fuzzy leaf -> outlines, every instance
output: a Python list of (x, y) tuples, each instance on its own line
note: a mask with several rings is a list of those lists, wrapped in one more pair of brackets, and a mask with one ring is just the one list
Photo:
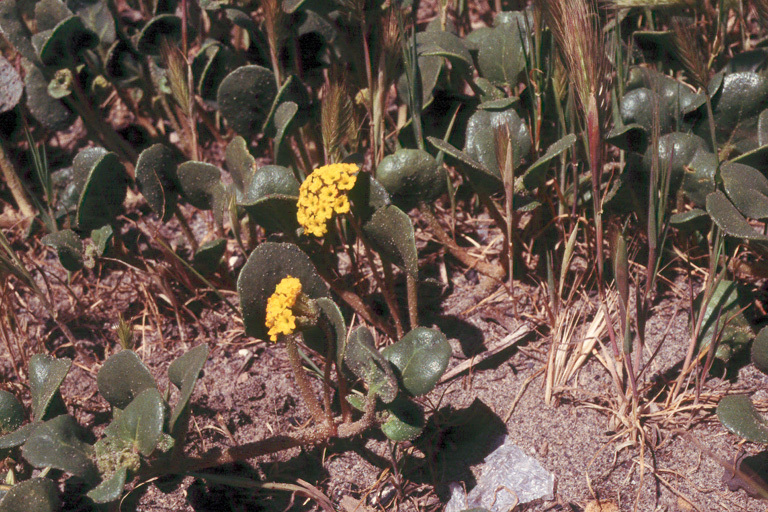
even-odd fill
[(515, 85), (521, 72), (525, 69), (525, 54), (524, 41), (526, 37), (517, 23), (503, 23), (493, 28), (481, 28), (471, 33), (466, 39), (478, 47), (478, 68), (481, 76), (497, 84), (504, 84)]
[(135, 352), (128, 350), (122, 350), (109, 357), (102, 366), (97, 376), (97, 384), (101, 395), (115, 408), (124, 409), (140, 394), (147, 389), (156, 388), (154, 378)]
[(261, 130), (268, 116), (277, 93), (277, 86), (274, 75), (268, 69), (255, 65), (250, 65), (238, 68), (228, 75), (222, 82), (218, 89), (217, 100), (220, 110), (227, 122), (235, 131), (249, 138)]
[(725, 190), (729, 198), (740, 212), (747, 217), (754, 219), (761, 220), (768, 218), (768, 179), (755, 168), (738, 163), (728, 162), (721, 165), (721, 175)]
[(0, 436), (0, 451), (18, 447), (23, 445), (32, 433), (41, 423), (36, 421), (27, 424), (6, 435)]
[(0, 30), (8, 41), (15, 47), (24, 58), (34, 62), (37, 58), (36, 53), (31, 43), (29, 32), (20, 15), (18, 4), (18, 0), (4, 0), (0, 2)]
[[(33, 118), (52, 131), (58, 131), (66, 129), (72, 124), (76, 117), (73, 111), (61, 101), (51, 97), (48, 93), (48, 82), (41, 71), (37, 66), (29, 64), (26, 68), (25, 87), (27, 99), (27, 105)], [(0, 4), (12, 3), (8, 0), (3, 0)]]
[(39, 468), (50, 467), (62, 470), (89, 481), (93, 481), (97, 474), (96, 466), (91, 458), (92, 447), (80, 439), (81, 429), (73, 417), (68, 415), (60, 415), (42, 424), (34, 430), (22, 448), (23, 457), (33, 466)]
[(226, 166), (237, 188), (242, 192), (248, 187), (256, 169), (256, 163), (255, 159), (248, 150), (247, 143), (244, 138), (238, 135), (227, 145), (225, 156)]
[(0, 435), (4, 435), (18, 429), (24, 421), (24, 410), (22, 405), (12, 393), (4, 390), (0, 390)]
[(437, 56), (444, 57), (455, 64), (458, 63), (468, 67), (471, 70), (473, 66), (472, 58), (462, 39), (449, 32), (441, 31), (427, 31), (416, 34), (417, 48), (417, 54), (425, 56)]
[(274, 140), (274, 160), (278, 163), (289, 160), (289, 146), (284, 144), (287, 140), (287, 136), (291, 133), (296, 122), (299, 107), (294, 101), (284, 101), (276, 110), (274, 116), (274, 123), (276, 134)]
[(80, 151), (73, 161), (74, 178), (80, 192), (76, 217), (77, 223), (80, 228), (86, 230), (96, 229), (112, 222), (114, 218), (120, 211), (127, 192), (128, 178), (124, 167), (115, 153), (109, 152), (100, 147), (92, 147)]
[(178, 168), (177, 174), (181, 189), (185, 197), (189, 203), (197, 208), (205, 210), (210, 210), (214, 208), (216, 195), (223, 191), (223, 186), (221, 183), (221, 173), (218, 167), (208, 163), (192, 161), (188, 161), (181, 164)]
[(246, 211), (253, 222), (263, 227), (270, 232), (289, 232), (298, 228), (297, 213), (297, 204), (300, 186), (291, 170), (281, 166), (270, 165), (262, 167), (256, 171), (239, 203)]
[(72, 362), (69, 358), (55, 358), (46, 354), (35, 354), (29, 360), (29, 381), (32, 398), (32, 413), (35, 420), (44, 420), (66, 412), (59, 389), (71, 366)]
[(309, 257), (294, 244), (266, 242), (259, 245), (250, 255), (238, 278), (237, 284), (246, 335), (266, 339), (267, 331), (264, 324), (266, 316), (266, 306), (268, 298), (273, 294), (278, 283), (284, 278), (289, 275), (299, 279), (302, 285), (302, 293), (312, 298), (329, 297), (326, 285), (317, 273), (313, 264)]
[(167, 40), (169, 44), (174, 45), (181, 41), (182, 33), (182, 20), (178, 16), (171, 14), (162, 14), (151, 19), (144, 27), (138, 36), (136, 46), (139, 52), (144, 54), (157, 56), (161, 54), (162, 41)]
[(211, 274), (216, 271), (219, 267), (227, 245), (227, 240), (223, 238), (219, 238), (205, 243), (198, 248), (193, 257), (193, 266), (198, 272), (204, 276)]
[(514, 110), (509, 110), (501, 112), (495, 112), (480, 110), (472, 115), (467, 123), (465, 153), (479, 162), (500, 180), (501, 174), (496, 156), (496, 149), (495, 130), (505, 125), (507, 125), (513, 148), (513, 166), (517, 168), (530, 152), (532, 145), (528, 128), (526, 124)]
[(413, 396), (420, 396), (428, 393), (434, 388), (447, 367), (449, 361), (452, 354), (452, 349), (445, 336), (439, 330), (422, 327), (418, 327), (408, 333), (399, 341), (387, 347), (382, 351), (382, 355), (398, 369), (404, 389)]
[(65, 67), (75, 63), (82, 52), (95, 46), (98, 42), (97, 35), (85, 27), (81, 18), (77, 16), (71, 16), (61, 22), (53, 29), (40, 48), (39, 55), (41, 62), (47, 66)]
[(0, 501), (0, 512), (58, 512), (61, 508), (61, 504), (57, 484), (53, 481), (47, 478), (30, 478), (32, 479), (22, 481), (15, 485), (4, 495)]
[(768, 422), (757, 410), (749, 397), (745, 395), (730, 395), (722, 398), (718, 404), (716, 412), (719, 420), (728, 430), (750, 441), (764, 444), (768, 444)]
[(361, 326), (350, 334), (347, 344), (347, 348), (344, 357), (344, 362), (354, 374), (365, 382), (369, 389), (369, 393), (375, 393), (385, 404), (393, 401), (397, 394), (397, 381), (390, 364), (375, 347), (372, 334), (366, 327)]
[(139, 394), (105, 430), (105, 435), (115, 438), (133, 447), (133, 450), (137, 451), (146, 457), (150, 456), (157, 446), (162, 434), (165, 412), (165, 403), (157, 388), (148, 388)]
[(6, 112), (14, 108), (19, 102), (22, 96), (23, 90), (23, 83), (20, 76), (14, 67), (4, 57), (0, 56), (0, 113)]
[(415, 149), (401, 149), (381, 160), (376, 170), (376, 178), (390, 194), (394, 203), (406, 211), (416, 206), (419, 201), (432, 202), (446, 191), (446, 173), (443, 167), (426, 151)]
[(61, 265), (67, 270), (74, 272), (81, 269), (84, 263), (83, 256), (83, 244), (81, 240), (73, 230), (65, 229), (44, 236), (41, 241), (45, 245), (52, 247), (56, 250)]
[[(749, 304), (749, 296), (742, 287), (733, 281), (721, 280), (715, 288), (705, 310), (698, 342), (701, 350), (705, 350), (711, 343), (715, 333), (720, 333), (720, 341), (715, 356), (727, 362), (733, 353), (737, 352), (751, 341), (754, 335), (749, 323), (743, 312), (743, 307)], [(703, 292), (695, 299), (697, 311), (703, 296)], [(718, 311), (720, 315), (718, 322)]]
[(531, 165), (517, 181), (516, 186), (517, 190), (523, 190), (531, 191), (542, 185), (546, 177), (546, 172), (552, 160), (571, 147), (576, 142), (577, 138), (575, 134), (569, 134), (548, 147), (546, 152), (535, 162)]
[(158, 214), (162, 219), (167, 221), (175, 210), (178, 193), (177, 160), (172, 150), (163, 144), (159, 143), (153, 145), (141, 152), (137, 160), (135, 172), (136, 180), (141, 192), (154, 212)]
[(706, 209), (714, 221), (727, 235), (746, 240), (753, 240), (768, 241), (768, 237), (755, 230), (725, 195), (724, 193), (718, 190), (708, 195), (706, 201)]
[(764, 373), (768, 374), (768, 327), (764, 327), (757, 335), (752, 346), (751, 357), (752, 361), (758, 369)]
[(418, 437), (423, 430), (425, 423), (424, 413), (421, 407), (405, 397), (400, 396), (391, 403), (387, 405), (386, 410), (389, 414), (389, 417), (381, 427), (383, 433), (391, 440), (397, 442), (411, 441)]
[(121, 497), (127, 478), (127, 469), (124, 467), (119, 467), (110, 477), (104, 480), (96, 487), (88, 492), (87, 496), (97, 504), (110, 503)]
[[(333, 345), (333, 352), (336, 356), (337, 366), (341, 367), (345, 350), (347, 330), (346, 325), (341, 311), (334, 301), (328, 298), (322, 297), (316, 300), (321, 316), (321, 321), (326, 322), (330, 329), (330, 333), (336, 339), (330, 340)], [(328, 341), (322, 328), (318, 327), (313, 327), (303, 331), (303, 338), (306, 345), (323, 355), (327, 354), (327, 345)]]
[(408, 215), (394, 205), (390, 205), (378, 209), (362, 227), (363, 231), (377, 252), (384, 258), (407, 271), (414, 279), (418, 277), (418, 258), (413, 225)]
[(179, 399), (172, 412), (169, 427), (172, 434), (176, 434), (181, 426), (178, 423), (180, 418), (182, 418), (188, 405), (196, 384), (209, 353), (208, 345), (202, 344), (190, 350), (172, 362), (168, 370), (169, 379), (180, 391)]

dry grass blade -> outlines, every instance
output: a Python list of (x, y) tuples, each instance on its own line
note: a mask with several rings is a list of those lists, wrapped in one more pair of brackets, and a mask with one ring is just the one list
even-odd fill
[(691, 7), (696, 5), (698, 0), (609, 0), (607, 3), (617, 8), (677, 8)]
[(682, 20), (675, 18), (672, 23), (675, 45), (675, 49), (676, 55), (688, 75), (688, 77), (692, 84), (699, 88), (704, 89), (709, 81), (708, 70), (706, 65), (706, 61), (701, 55), (699, 51), (700, 46), (696, 39), (695, 33), (687, 23)]
[(760, 23), (764, 28), (768, 27), (768, 0), (754, 0), (754, 6), (759, 19)]
[[(609, 119), (610, 109), (609, 93), (611, 89), (610, 76), (610, 64), (606, 55), (602, 33), (593, 0), (554, 0), (543, 3), (543, 15), (554, 36), (560, 51), (560, 57), (573, 83), (575, 91), (585, 115), (598, 114), (603, 126)], [(598, 112), (590, 112), (594, 107)]]
[(342, 144), (345, 138), (349, 138), (355, 125), (352, 105), (344, 85), (346, 77), (333, 74), (328, 83), (324, 86), (321, 107), (321, 130), (323, 141), (323, 146), (327, 163), (337, 162), (340, 158)]
[(179, 48), (170, 44), (165, 37), (161, 43), (161, 57), (166, 67), (169, 84), (172, 96), (185, 114), (190, 111), (191, 103), (192, 100), (188, 84), (186, 62)]

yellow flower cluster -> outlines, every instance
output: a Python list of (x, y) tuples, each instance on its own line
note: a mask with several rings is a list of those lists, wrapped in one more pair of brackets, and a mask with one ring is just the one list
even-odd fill
[(346, 193), (354, 186), (359, 168), (354, 164), (347, 164), (339, 163), (324, 166), (314, 170), (301, 185), (299, 194), (297, 218), (300, 225), (304, 228), (305, 232), (321, 237), (327, 233), (327, 223), (332, 217), (334, 212), (341, 214), (349, 212), (350, 206)]
[(277, 334), (283, 334), (285, 335), (293, 333), (296, 328), (296, 319), (293, 314), (292, 309), (301, 291), (302, 286), (300, 280), (289, 275), (281, 280), (276, 287), (275, 292), (268, 298), (266, 310), (266, 319), (265, 324), (269, 329), (268, 333), (272, 341), (277, 341)]

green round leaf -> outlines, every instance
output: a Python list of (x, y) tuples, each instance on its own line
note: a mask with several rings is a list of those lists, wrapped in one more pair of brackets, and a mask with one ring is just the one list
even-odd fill
[(23, 83), (19, 74), (16, 70), (4, 57), (0, 56), (0, 113), (6, 112), (14, 108), (19, 102), (22, 96), (23, 90)]
[(81, 53), (87, 49), (92, 48), (98, 44), (98, 39), (97, 35), (85, 27), (81, 18), (77, 16), (72, 16), (58, 23), (49, 35), (40, 49), (39, 56), (43, 65), (60, 67), (73, 65)]
[[(73, 123), (76, 118), (75, 113), (67, 106), (62, 102), (52, 97), (48, 93), (48, 82), (41, 71), (37, 66), (31, 65), (26, 66), (25, 87), (27, 99), (27, 105), (33, 117), (44, 126), (53, 131), (58, 131), (66, 129)], [(0, 2), (1, 4), (11, 2)]]
[(33, 466), (39, 468), (50, 467), (70, 473), (75, 476), (91, 481), (95, 480), (97, 474), (96, 467), (91, 457), (92, 447), (81, 440), (82, 430), (73, 417), (68, 415), (60, 415), (42, 424), (34, 430), (22, 448), (23, 457)]
[(768, 444), (768, 422), (757, 410), (749, 397), (745, 395), (730, 395), (722, 398), (718, 404), (716, 412), (719, 420), (728, 430), (750, 441), (764, 444)]
[(282, 166), (269, 165), (260, 168), (253, 176), (246, 190), (238, 204), (244, 208), (253, 222), (269, 232), (288, 232), (298, 229), (297, 212), (297, 204), (300, 186), (291, 170)]
[(193, 348), (172, 362), (168, 370), (169, 379), (180, 391), (179, 399), (172, 412), (169, 427), (171, 434), (176, 438), (180, 428), (179, 419), (183, 417), (188, 405), (193, 391), (209, 353), (209, 347), (205, 344), (201, 344)]
[(496, 130), (506, 124), (513, 144), (513, 164), (516, 168), (530, 152), (532, 145), (529, 131), (527, 125), (513, 109), (501, 112), (479, 110), (470, 117), (466, 131), (466, 144), (465, 153), (477, 161), (496, 176), (501, 179), (501, 173), (496, 156)]
[(243, 191), (247, 188), (256, 169), (256, 161), (249, 151), (245, 139), (238, 135), (227, 145), (225, 156), (226, 166), (238, 190)]
[(382, 257), (407, 271), (414, 278), (418, 278), (418, 258), (413, 225), (408, 215), (394, 205), (390, 205), (378, 209), (362, 227), (363, 231), (368, 238), (371, 244)]
[(400, 341), (385, 348), (381, 354), (398, 369), (404, 389), (413, 396), (420, 396), (430, 392), (435, 387), (445, 370), (452, 354), (452, 349), (446, 338), (439, 330), (422, 327), (417, 327), (404, 336)]
[(104, 65), (106, 76), (121, 85), (140, 79), (141, 75), (141, 57), (131, 45), (125, 39), (117, 39), (108, 50), (106, 60)]
[(135, 171), (136, 181), (141, 192), (152, 209), (164, 220), (168, 220), (175, 209), (178, 195), (177, 159), (173, 151), (163, 144), (158, 143), (142, 151), (137, 160)]
[(8, 41), (15, 47), (24, 58), (34, 62), (37, 59), (35, 51), (31, 43), (28, 28), (22, 20), (21, 13), (16, 1), (8, 0), (4, 1), (0, 1), (0, 30)]
[(397, 381), (390, 364), (375, 347), (373, 337), (368, 328), (361, 326), (351, 333), (348, 340), (344, 358), (344, 362), (354, 374), (365, 382), (369, 389), (369, 394), (376, 394), (385, 403), (390, 403), (395, 399), (398, 390)]
[(108, 152), (102, 147), (92, 147), (80, 151), (73, 161), (74, 179), (80, 193), (77, 209), (76, 219), (78, 225), (81, 229), (88, 230), (96, 229), (112, 222), (114, 218), (120, 211), (127, 192), (127, 175), (124, 167), (115, 153)]
[(227, 239), (219, 238), (205, 243), (196, 251), (193, 257), (193, 266), (198, 272), (204, 276), (211, 274), (216, 271), (219, 267), (227, 245)]
[(229, 125), (237, 132), (249, 137), (261, 130), (268, 116), (277, 93), (277, 86), (274, 75), (268, 69), (255, 65), (239, 67), (231, 73), (222, 81), (217, 94), (217, 101), (221, 112)]
[(717, 190), (707, 196), (706, 203), (706, 209), (713, 220), (723, 231), (727, 235), (740, 239), (747, 240), (755, 240), (768, 241), (768, 236), (763, 235), (753, 228), (745, 218), (736, 208), (723, 192)]
[(493, 28), (481, 28), (470, 33), (466, 39), (478, 47), (478, 68), (481, 76), (497, 84), (503, 84), (516, 85), (519, 75), (525, 70), (525, 49), (523, 45), (527, 37), (524, 33), (525, 26), (513, 22), (508, 23), (502, 23)]
[(31, 478), (31, 479), (20, 482), (11, 488), (0, 501), (0, 512), (58, 512), (61, 507), (58, 489), (58, 485), (52, 480), (45, 478)]
[(751, 357), (752, 361), (758, 369), (764, 373), (768, 374), (768, 327), (761, 330), (757, 335), (752, 346)]
[(275, 162), (280, 163), (285, 162), (290, 160), (290, 146), (286, 143), (288, 135), (292, 132), (294, 127), (298, 122), (298, 118), (299, 106), (293, 101), (282, 102), (276, 110), (274, 116), (274, 122), (276, 133), (274, 140), (274, 158)]
[(160, 55), (163, 40), (167, 40), (168, 44), (175, 45), (181, 41), (182, 31), (182, 20), (178, 16), (171, 14), (162, 14), (151, 19), (144, 27), (138, 36), (138, 40), (136, 45), (139, 52), (150, 55)]
[(84, 250), (82, 241), (75, 232), (69, 229), (65, 229), (45, 236), (41, 240), (43, 244), (54, 248), (57, 252), (61, 265), (66, 269), (73, 272), (80, 270), (83, 266), (83, 252)]
[(59, 389), (73, 362), (67, 358), (58, 359), (46, 354), (35, 354), (29, 360), (29, 381), (32, 398), (32, 413), (35, 420), (44, 420), (66, 412)]
[(759, 220), (768, 219), (768, 179), (755, 168), (743, 164), (728, 162), (721, 165), (720, 169), (724, 188), (729, 198), (740, 212), (747, 217)]
[(105, 430), (105, 435), (115, 438), (128, 445), (146, 457), (150, 456), (154, 452), (161, 437), (165, 414), (165, 402), (156, 388), (149, 388), (141, 392)]
[(0, 390), (0, 435), (4, 435), (18, 429), (24, 421), (24, 410), (22, 405), (12, 393), (4, 390)]
[(177, 173), (180, 186), (185, 198), (189, 203), (197, 208), (205, 210), (209, 210), (213, 209), (215, 205), (216, 195), (224, 191), (221, 182), (221, 173), (218, 167), (207, 163), (193, 161), (189, 161), (181, 164), (178, 168)]
[(420, 406), (406, 398), (400, 396), (385, 408), (390, 415), (381, 428), (383, 433), (391, 440), (397, 442), (411, 441), (418, 437), (423, 430), (425, 423), (424, 413)]
[(124, 467), (120, 467), (108, 478), (104, 480), (96, 487), (88, 492), (87, 496), (96, 503), (100, 504), (113, 502), (121, 497), (127, 478), (127, 469)]
[[(715, 356), (725, 362), (734, 354), (746, 346), (754, 336), (751, 326), (744, 313), (744, 309), (748, 305), (751, 298), (744, 288), (735, 282), (727, 280), (721, 280), (715, 288), (703, 314), (703, 318), (701, 322), (701, 331), (698, 342), (701, 351), (707, 350), (716, 334), (721, 338)], [(703, 296), (703, 292), (695, 299), (695, 307), (698, 311)]]
[(267, 331), (264, 324), (266, 316), (266, 306), (268, 298), (273, 294), (278, 283), (284, 278), (289, 275), (299, 279), (302, 285), (302, 293), (312, 298), (328, 297), (327, 287), (316, 271), (311, 259), (294, 244), (266, 242), (258, 246), (250, 255), (238, 278), (237, 287), (242, 311), (246, 335), (266, 339)]
[[(330, 331), (330, 334), (335, 338), (330, 340), (333, 345), (333, 352), (336, 356), (338, 366), (341, 367), (346, 343), (346, 325), (341, 311), (334, 301), (328, 298), (322, 297), (315, 300), (320, 310), (321, 322), (325, 322)], [(303, 339), (306, 345), (321, 354), (326, 355), (328, 341), (323, 328), (316, 326), (303, 331)]]
[(416, 206), (419, 201), (432, 202), (446, 191), (446, 173), (443, 167), (426, 151), (415, 149), (400, 149), (382, 160), (376, 170), (376, 178), (390, 194), (394, 203), (406, 211)]
[(124, 409), (143, 391), (150, 388), (157, 388), (154, 379), (147, 368), (135, 353), (130, 350), (123, 350), (111, 356), (104, 362), (97, 376), (97, 385), (102, 396), (115, 408)]
[(427, 57), (434, 56), (444, 57), (453, 63), (465, 66), (470, 70), (473, 68), (473, 60), (463, 40), (450, 32), (442, 31), (429, 31), (416, 34), (417, 48), (418, 55)]

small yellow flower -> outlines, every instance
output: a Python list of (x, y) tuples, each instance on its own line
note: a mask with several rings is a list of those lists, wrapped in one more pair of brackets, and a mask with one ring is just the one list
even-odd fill
[(350, 206), (345, 193), (353, 188), (359, 168), (354, 164), (330, 164), (314, 170), (301, 185), (298, 203), (297, 220), (307, 233), (320, 237), (324, 236), (327, 232), (327, 223), (332, 217), (334, 212), (338, 214), (349, 213)]
[(278, 283), (274, 293), (268, 298), (266, 310), (266, 319), (265, 324), (269, 329), (268, 333), (272, 341), (277, 341), (277, 334), (283, 334), (285, 335), (293, 333), (296, 328), (296, 318), (293, 313), (292, 309), (302, 289), (301, 283), (298, 279), (291, 276), (287, 276)]

